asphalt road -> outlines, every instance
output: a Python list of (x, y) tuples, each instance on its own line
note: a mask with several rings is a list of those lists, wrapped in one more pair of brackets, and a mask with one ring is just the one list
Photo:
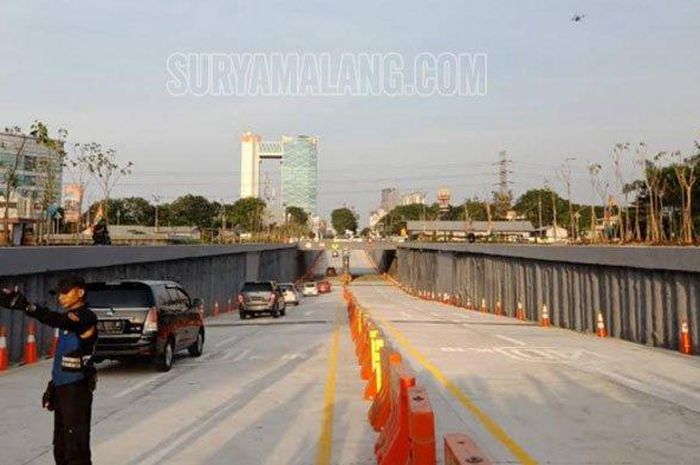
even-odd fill
[[(94, 401), (92, 442), (94, 463), (102, 465), (147, 464), (355, 464), (373, 464), (372, 447), (374, 436), (364, 420), (367, 406), (361, 399), (362, 385), (358, 377), (339, 288), (335, 286), (331, 294), (307, 298), (297, 307), (288, 307), (287, 316), (276, 320), (269, 317), (240, 321), (237, 314), (226, 314), (207, 320), (207, 335), (204, 355), (197, 359), (182, 353), (170, 373), (158, 373), (148, 364), (119, 364), (107, 362), (100, 365), (99, 382)], [(51, 450), (52, 414), (41, 410), (40, 397), (49, 378), (51, 360), (46, 360), (34, 365), (12, 369), (0, 375), (0, 464), (53, 464)], [(332, 389), (326, 388), (332, 378)]]
[[(352, 289), (362, 306), (370, 311), (397, 348), (408, 357), (422, 384), (428, 387), (437, 416), (438, 433), (465, 432), (473, 436), (491, 458), (500, 463), (614, 464), (700, 464), (700, 357), (688, 357), (669, 350), (651, 348), (615, 339), (601, 339), (567, 330), (539, 327), (533, 324), (413, 298), (389, 283), (376, 277), (365, 276), (353, 282)], [(372, 273), (371, 264), (363, 252), (355, 251), (351, 259), (354, 274)]]

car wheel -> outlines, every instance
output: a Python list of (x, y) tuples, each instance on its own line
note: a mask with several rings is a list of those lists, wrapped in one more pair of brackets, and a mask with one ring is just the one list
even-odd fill
[(286, 315), (286, 307), (287, 306), (283, 307), (281, 311), (281, 315), (284, 316)]
[(272, 314), (273, 318), (279, 318), (280, 314), (279, 310), (275, 310), (271, 312), (273, 313)]
[(194, 357), (198, 357), (202, 355), (203, 351), (204, 337), (204, 332), (200, 329), (197, 336), (197, 340), (188, 348), (189, 354)]
[(240, 319), (243, 320), (247, 319), (248, 317), (247, 313), (243, 311), (240, 311), (239, 314)]
[(174, 348), (175, 346), (173, 338), (169, 338), (164, 348), (163, 353), (158, 359), (157, 364), (159, 371), (164, 372), (168, 372), (172, 368), (174, 357)]

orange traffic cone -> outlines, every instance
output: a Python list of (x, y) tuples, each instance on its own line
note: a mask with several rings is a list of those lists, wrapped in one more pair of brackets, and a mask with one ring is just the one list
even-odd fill
[(692, 346), (690, 338), (689, 329), (687, 321), (683, 320), (681, 324), (681, 328), (679, 346), (679, 350), (681, 353), (691, 355), (692, 353)]
[(500, 316), (504, 313), (502, 311), (501, 302), (499, 301), (496, 302), (495, 310), (495, 314), (499, 316)]
[(215, 301), (213, 312), (213, 316), (218, 316), (220, 312), (218, 301)]
[(0, 329), (0, 371), (4, 371), (8, 368), (9, 360), (7, 349), (6, 334), (6, 329), (3, 325)]
[(550, 325), (550, 321), (549, 312), (546, 304), (543, 304), (542, 309), (541, 319), (540, 322), (540, 326), (545, 327), (549, 327)]
[(601, 312), (599, 312), (597, 316), (597, 324), (596, 335), (601, 338), (603, 338), (607, 337), (607, 332), (605, 326), (604, 320)]
[(233, 307), (232, 304), (232, 300), (230, 297), (227, 301), (227, 309), (226, 311), (227, 313), (232, 311)]
[(488, 312), (488, 308), (486, 304), (486, 299), (482, 297), (481, 306), (480, 310), (483, 312)]
[(31, 364), (37, 362), (38, 360), (36, 341), (35, 334), (35, 326), (34, 322), (30, 322), (28, 327), (28, 331), (25, 348), (24, 356), (24, 360), (25, 364)]
[(59, 336), (59, 332), (58, 328), (55, 328), (53, 332), (52, 343), (51, 342), (50, 353), (50, 357), (54, 357), (57, 349)]
[(466, 303), (466, 309), (472, 310), (473, 308), (472, 303), (470, 298), (467, 298)]
[(516, 318), (519, 320), (525, 320), (525, 314), (522, 302), (520, 301), (518, 301), (516, 313)]

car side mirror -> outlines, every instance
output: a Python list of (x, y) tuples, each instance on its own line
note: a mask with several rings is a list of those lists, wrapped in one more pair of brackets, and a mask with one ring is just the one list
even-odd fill
[(191, 302), (191, 308), (199, 308), (203, 306), (204, 304), (203, 300), (200, 298), (193, 298)]

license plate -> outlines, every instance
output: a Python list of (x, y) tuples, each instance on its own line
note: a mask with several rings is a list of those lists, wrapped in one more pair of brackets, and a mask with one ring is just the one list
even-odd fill
[(98, 331), (105, 333), (121, 333), (123, 330), (123, 321), (119, 320), (110, 320), (106, 321), (98, 321)]

